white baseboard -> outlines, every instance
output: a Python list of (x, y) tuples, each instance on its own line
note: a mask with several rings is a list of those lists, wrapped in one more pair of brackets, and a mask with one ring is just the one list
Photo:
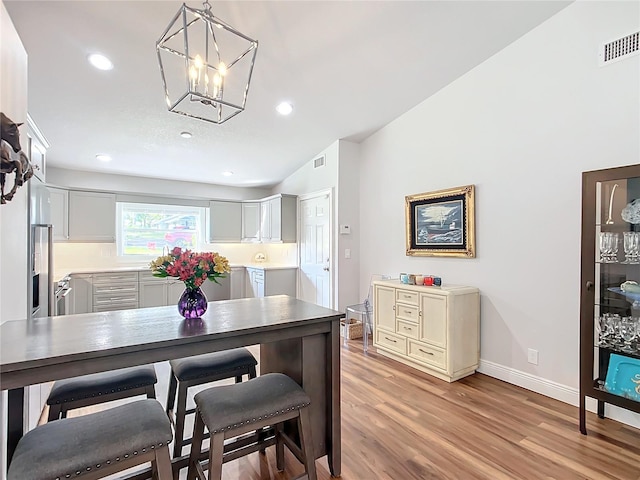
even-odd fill
[[(579, 404), (579, 389), (560, 384), (541, 377), (524, 372), (492, 362), (480, 359), (479, 372), (517, 386), (521, 387), (577, 407)], [(605, 416), (612, 419), (640, 429), (640, 414), (606, 404)], [(587, 398), (586, 409), (595, 413), (597, 409), (597, 403), (595, 399)]]

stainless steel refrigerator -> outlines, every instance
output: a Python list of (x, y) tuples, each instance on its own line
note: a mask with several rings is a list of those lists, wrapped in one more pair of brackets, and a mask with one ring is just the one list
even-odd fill
[(29, 276), (30, 280), (29, 291), (30, 319), (55, 315), (54, 299), (53, 268), (53, 227), (50, 221), (50, 200), (48, 188), (35, 176), (28, 182), (29, 194)]

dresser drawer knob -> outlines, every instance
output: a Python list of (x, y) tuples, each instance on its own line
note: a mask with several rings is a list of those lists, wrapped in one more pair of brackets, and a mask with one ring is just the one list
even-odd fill
[(390, 338), (385, 336), (385, 339), (394, 343), (398, 342), (394, 339), (392, 339)]

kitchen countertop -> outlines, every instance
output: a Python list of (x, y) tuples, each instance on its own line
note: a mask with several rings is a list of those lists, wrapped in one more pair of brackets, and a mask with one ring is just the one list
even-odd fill
[[(149, 263), (140, 265), (134, 265), (115, 267), (90, 267), (72, 268), (55, 270), (53, 280), (56, 282), (69, 275), (76, 274), (90, 274), (97, 273), (120, 272), (132, 272), (149, 271)], [(266, 270), (295, 269), (299, 268), (295, 265), (280, 264), (268, 262), (262, 263), (231, 264), (231, 269), (246, 268), (256, 268)]]

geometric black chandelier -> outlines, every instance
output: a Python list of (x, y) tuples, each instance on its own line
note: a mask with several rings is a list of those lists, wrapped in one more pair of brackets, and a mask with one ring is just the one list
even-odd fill
[(239, 32), (212, 14), (209, 2), (205, 0), (203, 10), (194, 9), (183, 4), (156, 44), (159, 65), (165, 92), (165, 99), (169, 111), (190, 117), (214, 123), (221, 124), (244, 110), (258, 46), (258, 42)]

